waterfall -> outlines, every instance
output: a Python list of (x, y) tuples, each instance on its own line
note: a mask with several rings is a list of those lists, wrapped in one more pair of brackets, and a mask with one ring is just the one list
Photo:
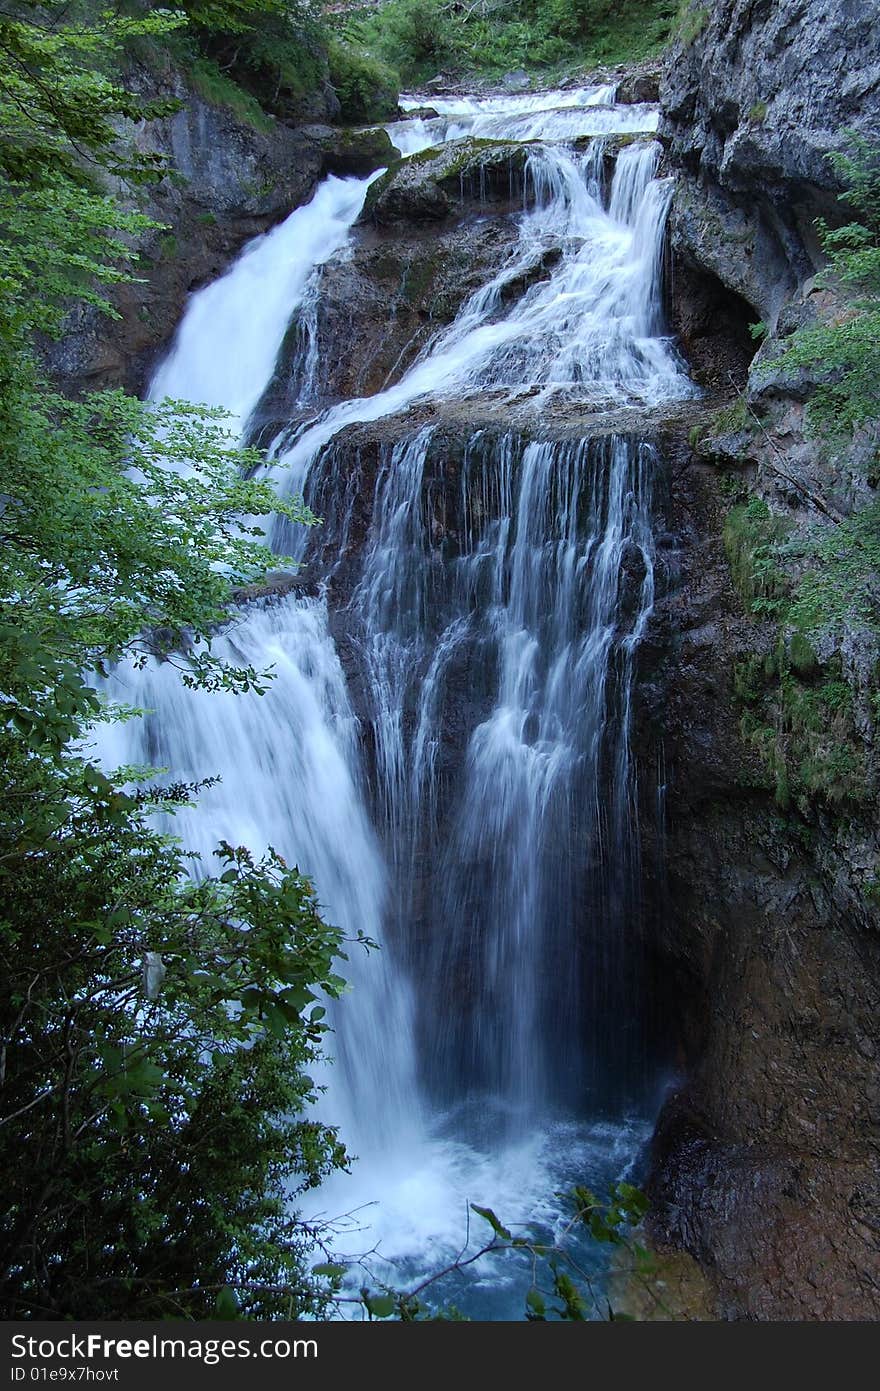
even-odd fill
[(185, 400), (225, 409), (230, 415), (229, 430), (243, 436), (248, 419), (268, 383), (285, 333), (292, 318), (313, 289), (315, 268), (326, 262), (344, 243), (351, 227), (362, 208), (371, 179), (341, 179), (331, 176), (320, 186), (309, 204), (295, 210), (278, 227), (249, 244), (229, 272), (191, 298), (171, 351), (158, 370), (150, 387), (150, 398)]
[[(381, 941), (388, 886), (383, 862), (366, 809), (354, 717), (322, 600), (285, 600), (254, 611), (215, 645), (217, 655), (239, 665), (272, 666), (274, 679), (265, 696), (255, 699), (185, 689), (172, 665), (153, 662), (144, 674), (117, 672), (110, 694), (125, 701), (134, 696), (157, 716), (111, 729), (101, 747), (105, 761), (172, 769), (174, 779), (196, 782), (209, 768), (223, 780), (201, 794), (198, 807), (180, 809), (166, 826), (201, 858), (195, 872), (211, 872), (213, 851), (220, 839), (263, 853), (270, 845), (315, 881), (326, 920)], [(352, 947), (344, 970), (352, 991), (342, 1005), (330, 1006), (332, 1022), (338, 1023), (338, 1064), (332, 1071), (331, 1101), (322, 1108), (322, 1119), (340, 1126), (353, 1153), (383, 1154), (390, 1143), (402, 1143), (418, 1122), (409, 989), (393, 975), (389, 956)]]
[[(525, 396), (533, 408), (576, 388), (581, 406), (649, 405), (694, 393), (670, 342), (658, 332), (659, 264), (671, 183), (652, 179), (660, 148), (654, 143), (625, 149), (618, 160), (611, 200), (615, 215), (601, 206), (596, 180), (597, 154), (580, 155), (550, 146), (529, 159), (529, 173), (539, 204), (520, 219), (518, 247), (493, 279), (465, 302), (453, 323), (423, 350), (418, 360), (396, 384), (370, 397), (343, 402), (322, 413), (305, 432), (298, 424), (294, 444), (280, 452), (292, 491), (302, 491), (310, 464), (326, 444), (350, 425), (381, 420), (433, 395), (462, 397), (494, 389), (512, 401)], [(562, 259), (549, 280), (533, 287), (507, 314), (499, 314), (503, 289), (535, 268), (549, 245), (561, 245)]]
[(615, 133), (656, 131), (659, 121), (658, 109), (643, 105), (614, 107), (615, 86), (608, 85), (596, 88), (521, 96), (500, 96), (485, 98), (400, 97), (402, 111), (430, 108), (437, 112), (437, 118), (412, 117), (391, 127), (396, 147), (407, 155), (460, 138), (527, 140), (564, 140)]
[[(227, 405), (243, 434), (270, 382), (284, 334), (292, 334), (298, 419), (278, 422), (271, 451), (287, 466), (285, 479), (325, 520), (316, 534), (276, 525), (271, 544), (308, 562), (298, 590), (248, 606), (218, 644), (236, 663), (275, 668), (275, 681), (265, 696), (206, 695), (181, 688), (166, 665), (115, 675), (120, 698), (156, 712), (142, 721), (113, 727), (103, 754), (110, 763), (164, 765), (175, 779), (223, 778), (173, 828), (204, 857), (220, 837), (258, 849), (271, 844), (312, 878), (329, 919), (382, 945), (345, 967), (353, 988), (334, 1013), (335, 1055), (321, 1112), (360, 1157), (351, 1175), (335, 1175), (314, 1199), (313, 1216), (372, 1205), (359, 1243), (412, 1270), (427, 1270), (460, 1247), (467, 1199), (552, 1225), (560, 1217), (548, 1195), (591, 1170), (597, 1181), (621, 1175), (643, 1133), (649, 1068), (639, 1027), (642, 949), (635, 777), (630, 749), (635, 659), (654, 603), (651, 504), (655, 452), (635, 434), (578, 433), (577, 417), (682, 398), (694, 390), (662, 325), (660, 273), (670, 183), (657, 176), (656, 109), (614, 106), (612, 89), (434, 102), (437, 116), (402, 122), (404, 151), (468, 135), (531, 141), (515, 247), (398, 379), (371, 397), (328, 404), (321, 393), (316, 326), (321, 266), (346, 244), (370, 181), (327, 179), (310, 204), (248, 248), (224, 278), (195, 295), (150, 393)], [(540, 264), (552, 248), (553, 268), (511, 302), (504, 290)], [(510, 1316), (509, 1305), (471, 1290), (469, 1307), (486, 1317)], [(604, 136), (623, 131), (640, 135), (618, 151), (610, 181)], [(443, 402), (454, 408), (445, 426), (409, 411)]]

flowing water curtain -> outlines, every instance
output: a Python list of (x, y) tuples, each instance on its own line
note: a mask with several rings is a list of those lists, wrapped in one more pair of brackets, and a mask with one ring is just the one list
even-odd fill
[[(638, 858), (629, 749), (633, 656), (652, 607), (651, 452), (628, 438), (542, 444), (479, 430), (465, 447), (453, 554), (442, 555), (425, 502), (433, 431), (428, 429), (388, 450), (377, 476), (371, 538), (351, 604), (376, 751), (377, 811), (399, 880), (399, 949), (408, 950), (412, 975), (421, 981), (423, 1051), (433, 1087), (445, 1096), (480, 1086), (525, 1105), (544, 1106), (552, 1097), (583, 1100), (584, 1088), (609, 1071), (622, 1096), (636, 1089), (613, 1021), (621, 1015), (617, 979), (637, 974), (638, 914), (635, 908)], [(445, 757), (442, 784), (438, 783), (437, 755), (455, 745), (457, 769)], [(476, 712), (470, 733), (460, 734), (462, 708)], [(632, 950), (631, 971), (622, 966), (628, 936)]]
[[(531, 402), (532, 413), (559, 391), (573, 391), (584, 406), (648, 405), (692, 395), (695, 390), (662, 328), (659, 302), (661, 257), (671, 183), (655, 178), (659, 146), (652, 142), (625, 147), (618, 158), (610, 194), (611, 213), (600, 201), (596, 156), (549, 146), (529, 156), (528, 175), (536, 200), (520, 217), (518, 246), (493, 278), (465, 301), (452, 324), (438, 334), (399, 381), (370, 397), (344, 401), (322, 412), (308, 429), (296, 424), (291, 438), (279, 437), (278, 456), (288, 469), (289, 488), (304, 492), (328, 442), (350, 426), (380, 421), (403, 412), (420, 400), (480, 395), (488, 388), (529, 401), (535, 391), (544, 393)], [(504, 308), (504, 290), (534, 273), (551, 245), (563, 252), (548, 278), (534, 285), (512, 306)]]
[[(635, 437), (552, 438), (542, 424), (554, 399), (591, 409), (669, 401), (693, 391), (663, 331), (658, 274), (670, 185), (657, 177), (656, 112), (610, 105), (611, 92), (594, 91), (488, 102), (452, 101), (421, 133), (434, 139), (481, 130), (543, 141), (530, 151), (517, 247), (400, 379), (370, 398), (326, 405), (320, 396), (318, 267), (345, 240), (367, 189), (329, 179), (295, 222), (255, 244), (225, 278), (194, 299), (154, 390), (227, 404), (288, 466), (286, 487), (305, 494), (326, 525), (306, 538), (280, 526), (273, 545), (309, 560), (297, 591), (250, 607), (223, 641), (233, 654), (279, 673), (267, 696), (211, 699), (210, 708), (154, 667), (136, 701), (160, 712), (143, 730), (145, 747), (115, 761), (166, 763), (176, 776), (224, 775), (184, 837), (270, 842), (314, 877), (329, 920), (384, 941), (382, 953), (348, 967), (355, 988), (340, 1008), (326, 1110), (361, 1158), (347, 1195), (383, 1196), (386, 1238), (397, 1252), (426, 1251), (465, 1194), (492, 1201), (488, 1177), (525, 1201), (555, 1168), (540, 1155), (587, 1151), (616, 1166), (634, 1133), (621, 1114), (639, 1093), (638, 987), (638, 843), (629, 734), (636, 655), (654, 601), (650, 514), (653, 453)], [(272, 422), (270, 383), (285, 332), (296, 339), (297, 418)], [(517, 1122), (486, 1130), (435, 1108), (484, 1094)], [(455, 400), (473, 417), (458, 429), (421, 428), (405, 416), (412, 404)], [(563, 143), (575, 134), (648, 133), (622, 149), (597, 139), (583, 150)], [(615, 1110), (611, 1127), (547, 1120), (547, 1113)], [(515, 423), (504, 429), (479, 417), (487, 399), (505, 400)], [(230, 352), (253, 341), (241, 382), (224, 376)], [(349, 1205), (335, 1180), (317, 1202)], [(543, 274), (517, 299), (508, 292), (539, 269)], [(281, 284), (286, 304), (266, 305)], [(544, 275), (547, 249), (559, 252)]]

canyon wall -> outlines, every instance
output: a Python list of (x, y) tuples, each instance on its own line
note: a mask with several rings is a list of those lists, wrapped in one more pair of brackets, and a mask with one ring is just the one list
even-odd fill
[[(870, 140), (880, 137), (880, 14), (861, 0), (724, 0), (693, 8), (665, 65), (662, 134), (677, 187), (672, 216), (673, 321), (708, 383), (740, 387), (738, 407), (692, 435), (667, 497), (669, 584), (658, 613), (657, 662), (647, 653), (645, 718), (665, 750), (667, 794), (663, 855), (667, 874), (663, 955), (672, 973), (682, 1083), (667, 1102), (656, 1134), (651, 1185), (656, 1235), (696, 1256), (714, 1284), (720, 1317), (781, 1319), (876, 1318), (880, 1309), (880, 1108), (876, 1024), (880, 992), (880, 919), (872, 889), (880, 857), (874, 728), (870, 718), (855, 722), (848, 751), (865, 777), (859, 795), (822, 793), (784, 801), (744, 721), (743, 674), (757, 658), (771, 666), (781, 638), (776, 621), (756, 614), (733, 584), (721, 534), (734, 500), (759, 496), (793, 529), (834, 525), (874, 498), (877, 437), (868, 427), (853, 443), (831, 447), (810, 433), (804, 413), (811, 382), (773, 371), (778, 345), (791, 330), (836, 311), (835, 293), (813, 279), (822, 262), (813, 219), (846, 220), (828, 151), (842, 148), (846, 128)], [(846, 633), (821, 651), (808, 687), (833, 668), (843, 674), (857, 706), (874, 681), (878, 653), (865, 633)], [(763, 319), (769, 333), (743, 377), (743, 321)], [(731, 375), (718, 336), (719, 311), (736, 327), (741, 352)]]

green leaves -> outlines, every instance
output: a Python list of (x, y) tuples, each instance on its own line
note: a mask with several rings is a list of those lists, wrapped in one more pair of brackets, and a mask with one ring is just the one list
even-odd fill
[[(309, 1271), (312, 1236), (291, 1214), (291, 1200), (347, 1160), (335, 1131), (314, 1119), (314, 1068), (326, 1027), (319, 999), (342, 993), (340, 933), (322, 922), (310, 883), (271, 852), (261, 858), (230, 844), (218, 848), (216, 877), (191, 878), (192, 855), (155, 829), (153, 813), (192, 803), (203, 783), (154, 787), (155, 770), (99, 768), (88, 750), (96, 720), (140, 717), (132, 708), (108, 709), (84, 673), (130, 657), (136, 665), (162, 655), (192, 684), (231, 691), (264, 689), (270, 674), (226, 666), (211, 652), (212, 635), (234, 610), (236, 586), (260, 582), (280, 561), (266, 546), (259, 518), (314, 522), (298, 498), (279, 498), (257, 452), (236, 450), (221, 412), (172, 403), (147, 406), (116, 391), (67, 400), (48, 384), (38, 364), (35, 335), (59, 333), (72, 302), (109, 313), (108, 290), (134, 272), (133, 242), (149, 224), (107, 193), (108, 176), (135, 184), (163, 173), (152, 158), (125, 148), (119, 129), (175, 104), (146, 105), (119, 85), (112, 68), (125, 41), (166, 36), (182, 18), (146, 7), (135, 17), (110, 11), (66, 24), (68, 6), (51, 2), (0, 14), (0, 715), (0, 1029), (4, 1040), (0, 1159), (5, 1177), (4, 1311), (19, 1317), (298, 1317), (323, 1311), (331, 1287)], [(160, 990), (144, 984), (148, 964), (162, 973)]]
[(830, 264), (823, 280), (843, 291), (848, 301), (831, 320), (795, 331), (773, 363), (774, 368), (792, 371), (805, 368), (817, 373), (817, 383), (809, 405), (810, 419), (818, 432), (843, 436), (867, 421), (880, 417), (880, 147), (849, 131), (845, 150), (830, 157), (846, 188), (840, 199), (863, 218), (832, 230), (823, 221), (816, 224)]
[(389, 1292), (378, 1294), (372, 1293), (364, 1287), (361, 1291), (361, 1297), (365, 1308), (370, 1318), (383, 1319), (390, 1317), (395, 1311), (397, 1301), (395, 1295)]
[(393, 0), (374, 11), (356, 10), (348, 13), (343, 36), (378, 53), (400, 72), (405, 84), (418, 84), (441, 69), (498, 76), (518, 66), (537, 67), (575, 66), (585, 69), (636, 61), (660, 50), (674, 27), (680, 0), (645, 0), (638, 7), (609, 0), (520, 0), (516, 3), (475, 5), (453, 14), (443, 0)]
[[(601, 1246), (611, 1246), (629, 1253), (638, 1272), (649, 1273), (654, 1268), (650, 1254), (633, 1239), (633, 1230), (639, 1226), (648, 1211), (648, 1201), (643, 1191), (621, 1180), (611, 1188), (607, 1199), (602, 1201), (586, 1186), (575, 1186), (567, 1196), (572, 1219), (555, 1239), (544, 1239), (532, 1233), (514, 1236), (491, 1208), (470, 1204), (471, 1211), (487, 1222), (493, 1233), (491, 1241), (467, 1261), (498, 1252), (521, 1253), (529, 1258), (533, 1281), (525, 1295), (525, 1318), (529, 1321), (582, 1321), (596, 1317), (599, 1311), (594, 1284), (595, 1275), (582, 1265), (576, 1233)], [(609, 1309), (608, 1318), (621, 1317)], [(413, 1296), (403, 1295), (403, 1306)], [(545, 1284), (549, 1281), (549, 1288), (541, 1288), (541, 1276)]]
[(539, 1290), (533, 1287), (526, 1294), (526, 1318), (530, 1321), (545, 1321), (547, 1308), (545, 1299)]
[(470, 1207), (473, 1212), (488, 1222), (495, 1234), (504, 1241), (512, 1241), (513, 1239), (511, 1232), (501, 1224), (492, 1209), (481, 1207), (475, 1204), (470, 1204)]
[(218, 1293), (214, 1309), (214, 1318), (223, 1321), (232, 1321), (239, 1319), (239, 1306), (235, 1294), (232, 1289), (226, 1286)]

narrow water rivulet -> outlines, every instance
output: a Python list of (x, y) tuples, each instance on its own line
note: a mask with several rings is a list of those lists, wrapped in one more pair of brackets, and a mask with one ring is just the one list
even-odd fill
[[(260, 422), (287, 487), (303, 493), (324, 524), (306, 535), (279, 525), (272, 544), (305, 562), (296, 589), (249, 605), (218, 644), (239, 662), (276, 672), (265, 696), (207, 695), (185, 689), (167, 664), (114, 678), (122, 696), (154, 713), (116, 728), (103, 756), (113, 763), (165, 765), (175, 779), (223, 778), (174, 824), (185, 843), (207, 855), (219, 838), (278, 851), (312, 877), (329, 920), (381, 942), (380, 953), (353, 951), (346, 972), (353, 987), (334, 1012), (334, 1054), (321, 1109), (359, 1159), (311, 1199), (310, 1215), (357, 1213), (337, 1240), (345, 1253), (376, 1248), (372, 1266), (401, 1285), (446, 1263), (463, 1245), (468, 1201), (493, 1206), (507, 1222), (560, 1220), (558, 1190), (579, 1181), (598, 1189), (628, 1172), (650, 1128), (657, 1067), (646, 1044), (637, 788), (630, 743), (635, 661), (655, 600), (651, 511), (656, 452), (636, 431), (614, 435), (600, 426), (603, 411), (653, 406), (694, 391), (662, 325), (661, 271), (669, 182), (657, 177), (656, 110), (614, 105), (612, 88), (578, 92), (434, 102), (437, 118), (402, 121), (392, 135), (407, 156), (466, 136), (528, 142), (514, 245), (407, 369), (370, 396), (329, 402), (314, 388), (323, 379), (314, 326), (323, 266), (345, 250), (371, 181), (327, 179), (309, 205), (247, 249), (226, 276), (194, 297), (151, 393), (227, 406), (243, 433), (272, 377), (284, 335), (293, 327), (291, 418)], [(518, 1271), (479, 1266), (454, 1293), (471, 1317), (518, 1317), (523, 1293)], [(605, 135), (630, 134), (609, 159)]]

